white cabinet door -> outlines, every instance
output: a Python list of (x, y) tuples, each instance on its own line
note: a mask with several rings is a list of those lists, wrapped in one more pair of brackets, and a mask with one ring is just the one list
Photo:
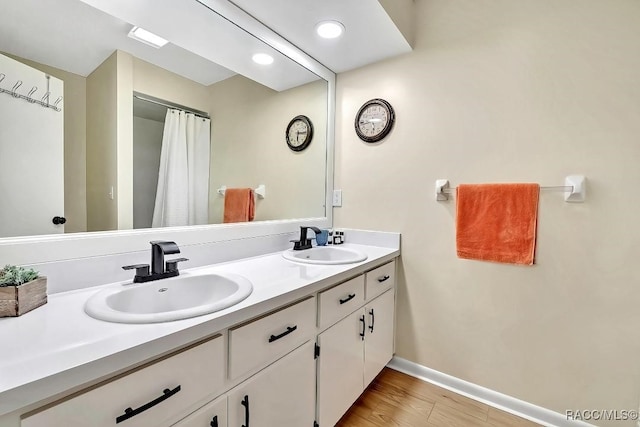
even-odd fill
[(301, 427), (312, 426), (315, 419), (315, 370), (314, 345), (312, 341), (308, 342), (239, 385), (228, 393), (228, 422), (230, 427), (248, 426), (253, 427)]
[[(4, 94), (0, 94), (0, 113), (2, 125), (0, 125), (0, 193), (2, 197), (0, 213), (0, 237), (9, 237), (64, 233), (64, 225), (54, 225), (52, 219), (56, 216), (64, 217), (64, 110), (60, 112)], [(17, 92), (25, 96), (31, 87), (39, 87), (33, 98), (40, 100), (47, 90), (51, 92), (50, 99), (51, 104), (64, 92), (64, 82), (54, 77), (47, 78), (45, 73), (0, 54), (0, 71), (7, 76), (2, 87), (11, 88), (19, 79), (24, 82)], [(63, 107), (64, 102), (58, 106)]]
[(394, 331), (394, 291), (392, 289), (372, 301), (365, 307), (367, 323), (367, 328), (365, 340), (364, 363), (364, 386), (367, 387), (371, 382), (381, 371), (391, 359), (393, 355)]
[(363, 309), (359, 309), (318, 336), (318, 343), (320, 347), (320, 354), (318, 366), (318, 421), (321, 426), (334, 426), (345, 412), (364, 390), (363, 381), (363, 348), (364, 342), (361, 335), (365, 329), (365, 313)]
[(211, 402), (174, 425), (172, 427), (227, 427), (227, 396), (224, 395)]

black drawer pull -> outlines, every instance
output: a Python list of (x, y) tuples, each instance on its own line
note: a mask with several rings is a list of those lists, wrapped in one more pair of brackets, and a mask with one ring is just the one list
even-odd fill
[(163, 395), (151, 401), (136, 409), (129, 408), (125, 409), (125, 414), (121, 415), (116, 418), (116, 424), (120, 423), (137, 415), (147, 410), (169, 398), (177, 393), (181, 390), (181, 386), (179, 385), (172, 390), (168, 389), (163, 390)]
[(245, 407), (245, 424), (242, 425), (242, 427), (249, 427), (249, 400), (248, 395), (245, 395), (241, 403), (241, 405)]
[(210, 427), (219, 427), (218, 418), (217, 414), (216, 416), (214, 416), (210, 424)]
[(389, 275), (385, 275), (381, 277), (380, 277), (376, 280), (381, 283), (384, 282), (390, 278), (390, 276)]
[(371, 309), (369, 313), (371, 317), (371, 324), (369, 325), (370, 333), (373, 333), (374, 329), (374, 324), (375, 320), (374, 309)]
[(365, 338), (366, 325), (365, 324), (365, 317), (363, 314), (360, 318), (360, 322), (362, 323), (362, 331), (360, 334), (362, 340), (366, 339)]
[(287, 327), (287, 330), (284, 332), (278, 335), (271, 335), (268, 341), (271, 343), (286, 336), (287, 335), (293, 332), (297, 329), (297, 325), (296, 325), (292, 327)]
[(346, 303), (354, 298), (355, 298), (356, 294), (350, 294), (344, 299), (340, 299), (339, 302), (341, 305)]

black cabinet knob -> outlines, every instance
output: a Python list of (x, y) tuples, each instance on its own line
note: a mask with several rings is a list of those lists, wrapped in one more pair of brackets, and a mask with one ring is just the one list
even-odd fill
[(66, 219), (65, 217), (55, 216), (52, 220), (53, 224), (58, 225), (62, 225), (66, 223)]

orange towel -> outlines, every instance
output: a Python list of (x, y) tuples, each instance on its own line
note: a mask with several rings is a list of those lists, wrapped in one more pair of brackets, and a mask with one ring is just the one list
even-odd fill
[(457, 256), (461, 258), (530, 265), (534, 262), (539, 191), (539, 184), (484, 184), (480, 185), (459, 185), (457, 189), (456, 234)]
[(223, 223), (229, 223), (253, 221), (255, 210), (255, 202), (254, 191), (250, 188), (230, 188), (225, 190), (224, 216)]

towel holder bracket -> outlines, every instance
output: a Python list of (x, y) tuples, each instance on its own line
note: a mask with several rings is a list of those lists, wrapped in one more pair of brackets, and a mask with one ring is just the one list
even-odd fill
[[(262, 199), (266, 198), (266, 187), (264, 184), (260, 184), (257, 188), (254, 189), (254, 192), (257, 198)], [(227, 186), (223, 185), (217, 189), (217, 193), (223, 196), (225, 196)]]
[(565, 178), (565, 186), (572, 188), (570, 192), (565, 192), (565, 201), (572, 203), (581, 203), (585, 201), (586, 193), (586, 180), (585, 176), (581, 175), (570, 175)]
[[(566, 202), (575, 203), (581, 203), (585, 201), (586, 195), (586, 177), (583, 175), (570, 175), (565, 178), (564, 186), (554, 186), (540, 187), (541, 190), (556, 190), (563, 191), (565, 194), (564, 198)], [(435, 182), (435, 195), (436, 201), (445, 201), (449, 200), (449, 196), (456, 187), (451, 188), (448, 179), (437, 179)]]
[(437, 179), (435, 183), (435, 191), (436, 201), (445, 201), (449, 200), (449, 195), (448, 191), (450, 187), (449, 180), (445, 179)]

